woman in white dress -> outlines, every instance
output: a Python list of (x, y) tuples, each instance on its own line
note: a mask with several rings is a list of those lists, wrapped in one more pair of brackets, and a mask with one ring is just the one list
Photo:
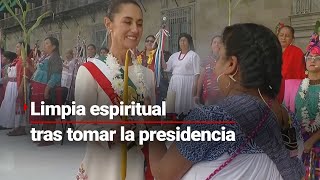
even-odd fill
[[(214, 137), (210, 140), (186, 141), (176, 141), (167, 149), (164, 142), (149, 142), (149, 148), (151, 169), (156, 180), (230, 180), (301, 180), (305, 173), (304, 165), (301, 160), (296, 157), (290, 157), (290, 151), (286, 147), (282, 139), (281, 132), (282, 124), (288, 121), (288, 113), (283, 110), (276, 97), (280, 90), (281, 82), (281, 74), (282, 54), (280, 44), (273, 32), (264, 26), (250, 23), (238, 24), (226, 27), (223, 33), (223, 46), (219, 51), (219, 58), (216, 64), (215, 73), (217, 77), (217, 83), (221, 92), (226, 98), (222, 100), (218, 104), (196, 108), (187, 116), (186, 120), (193, 121), (203, 121), (203, 124), (185, 124), (180, 127), (180, 132), (190, 127), (192, 131), (210, 131)], [(226, 123), (234, 120), (234, 124)]]
[[(77, 116), (77, 121), (85, 121), (89, 120), (98, 121), (105, 121), (111, 119), (107, 116), (92, 116), (89, 110), (92, 105), (110, 105), (117, 104), (117, 101), (121, 101), (123, 86), (123, 78), (121, 70), (124, 66), (127, 49), (134, 49), (139, 43), (143, 29), (143, 20), (142, 11), (138, 3), (132, 0), (114, 0), (108, 7), (107, 17), (105, 17), (105, 25), (109, 32), (112, 40), (110, 51), (106, 58), (106, 62), (96, 59), (83, 65), (79, 69), (76, 80), (75, 99), (78, 104), (85, 105), (87, 111), (85, 116)], [(85, 156), (83, 160), (77, 176), (77, 180), (119, 180), (121, 173), (121, 145), (117, 139), (113, 142), (88, 142)], [(129, 74), (132, 84), (129, 83), (129, 102), (133, 101), (151, 105), (155, 103), (155, 87), (154, 76), (152, 71), (138, 64), (133, 58), (129, 65)], [(144, 180), (144, 157), (140, 147), (135, 146), (128, 150), (126, 180)], [(79, 124), (78, 129), (83, 130), (102, 130), (119, 129), (120, 125), (98, 125), (93, 123), (84, 125)], [(115, 117), (114, 120), (121, 120), (121, 117)], [(107, 94), (105, 91), (113, 92)]]
[(16, 113), (15, 108), (16, 110), (16, 100), (18, 95), (17, 78), (16, 80), (17, 74), (16, 64), (18, 61), (17, 56), (15, 53), (6, 51), (7, 52), (4, 52), (3, 56), (11, 62), (7, 70), (8, 77), (6, 81), (7, 81), (6, 89), (4, 99), (2, 102), (0, 109), (0, 125), (1, 129), (6, 128), (14, 128), (15, 124), (15, 119)]
[(196, 95), (196, 88), (200, 73), (200, 58), (198, 54), (194, 51), (194, 47), (192, 37), (188, 34), (182, 33), (179, 37), (179, 52), (172, 54), (167, 63), (162, 59), (162, 66), (165, 71), (172, 71), (172, 76), (168, 88), (168, 92), (173, 92), (175, 95), (175, 108), (174, 112), (179, 115), (181, 114), (186, 114), (193, 109), (195, 104), (193, 99)]

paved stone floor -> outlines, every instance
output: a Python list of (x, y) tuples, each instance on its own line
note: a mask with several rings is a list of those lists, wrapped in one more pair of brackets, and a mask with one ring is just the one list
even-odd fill
[(15, 137), (6, 136), (7, 130), (0, 130), (0, 180), (75, 180), (79, 165), (84, 155), (85, 147), (85, 143), (81, 142), (66, 142), (62, 147), (59, 142), (52, 146), (44, 147), (39, 147), (31, 141), (30, 135)]

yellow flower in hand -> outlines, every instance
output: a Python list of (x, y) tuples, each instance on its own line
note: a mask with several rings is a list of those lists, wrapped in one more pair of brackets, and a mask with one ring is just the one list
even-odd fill
[(142, 56), (140, 54), (138, 57), (137, 55), (137, 60), (138, 64), (142, 64)]
[(148, 63), (147, 61), (148, 65), (151, 65), (153, 61), (153, 57), (155, 52), (155, 50), (153, 50), (149, 53), (148, 58)]

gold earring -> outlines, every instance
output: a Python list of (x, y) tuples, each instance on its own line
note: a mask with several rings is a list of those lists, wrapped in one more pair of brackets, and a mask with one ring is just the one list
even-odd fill
[(230, 87), (231, 83), (229, 79), (229, 82), (227, 86), (226, 85), (226, 89)]
[(238, 70), (238, 67), (236, 71), (234, 74), (230, 75), (229, 74), (229, 78), (235, 82), (238, 81), (233, 77), (237, 74)]

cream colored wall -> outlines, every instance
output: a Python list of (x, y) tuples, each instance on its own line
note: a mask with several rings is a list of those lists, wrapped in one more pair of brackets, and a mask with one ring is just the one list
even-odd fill
[[(228, 25), (228, 0), (177, 0), (180, 7), (193, 4), (195, 8), (194, 31), (193, 33), (196, 49), (199, 55), (203, 58), (209, 54), (210, 50), (209, 46), (211, 37), (222, 32), (224, 27)], [(291, 12), (291, 8), (292, 0), (250, 0), (249, 6), (241, 2), (236, 9), (233, 10), (232, 23), (239, 23), (250, 22), (262, 24), (274, 30), (276, 25), (279, 21), (283, 21), (287, 24), (290, 23), (289, 17)], [(96, 16), (96, 22), (92, 22), (91, 17), (88, 15), (77, 18), (80, 25), (79, 28), (74, 20), (65, 21), (69, 29), (64, 25), (60, 31), (56, 24), (52, 24), (50, 29), (50, 25), (45, 25), (44, 28), (48, 31), (57, 32), (61, 31), (61, 36), (60, 40), (62, 53), (66, 52), (67, 49), (75, 46), (78, 32), (81, 28), (81, 36), (86, 39), (87, 44), (94, 42), (94, 28), (98, 25), (103, 25), (104, 12), (98, 12)], [(139, 47), (140, 51), (144, 46), (144, 40), (147, 35), (157, 33), (161, 24), (161, 10), (172, 9), (177, 7), (174, 1), (168, 0), (168, 8), (161, 9), (161, 0), (152, 0), (148, 1), (143, 1), (146, 11), (144, 14), (144, 32)], [(36, 39), (43, 40), (46, 36), (46, 34), (42, 28), (38, 28), (33, 34), (32, 38), (32, 44)], [(17, 33), (7, 35), (7, 48), (15, 50), (14, 49)]]

